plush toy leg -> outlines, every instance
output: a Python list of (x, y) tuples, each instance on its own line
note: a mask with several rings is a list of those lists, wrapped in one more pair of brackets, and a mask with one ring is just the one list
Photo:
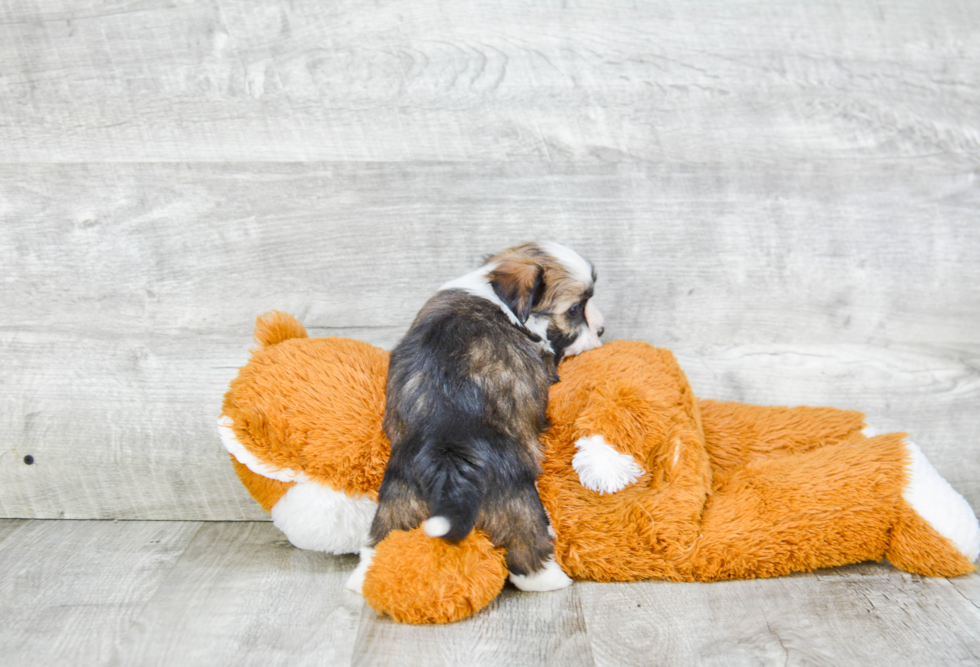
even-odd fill
[[(772, 576), (887, 557), (897, 567), (926, 575), (953, 576), (974, 570), (969, 554), (978, 550), (977, 524), (971, 508), (932, 468), (914, 445), (905, 441), (903, 434), (891, 434), (860, 441), (840, 443), (772, 459), (760, 459), (717, 475), (703, 516), (702, 531), (692, 561), (694, 578), (704, 580)], [(962, 552), (953, 541), (964, 544)]]
[(409, 531), (393, 531), (379, 543), (365, 565), (364, 555), (358, 569), (364, 566), (363, 593), (367, 602), (379, 613), (386, 613), (399, 622), (416, 623), (445, 623), (460, 620), (482, 609), (494, 599), (503, 587), (507, 573), (503, 550), (494, 548), (486, 534), (476, 530), (456, 545), (441, 539), (428, 537), (420, 527)]
[(882, 558), (889, 544), (890, 530), (899, 517), (899, 505), (905, 481), (905, 444), (900, 433), (852, 443), (840, 443), (771, 459), (759, 459), (716, 476), (703, 516), (702, 531), (692, 556), (693, 578), (701, 580), (764, 577)]
[(972, 564), (980, 555), (980, 524), (969, 503), (938, 473), (915, 443), (907, 442), (908, 482), (903, 492), (898, 519), (892, 531), (891, 541), (885, 555), (893, 565), (914, 573), (936, 576), (953, 576), (970, 572), (977, 568)]
[(277, 503), (295, 483), (275, 480), (264, 477), (252, 471), (230, 454), (238, 478), (249, 493), (265, 511), (270, 512)]
[(706, 446), (714, 469), (732, 469), (758, 459), (764, 459), (802, 452), (847, 440), (861, 439), (859, 433), (863, 425), (864, 415), (859, 412), (821, 407), (775, 407), (748, 405), (743, 403), (700, 400), (700, 408)]

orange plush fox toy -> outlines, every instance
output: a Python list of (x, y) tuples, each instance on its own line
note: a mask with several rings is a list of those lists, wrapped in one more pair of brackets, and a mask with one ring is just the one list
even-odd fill
[[(923, 575), (952, 576), (972, 572), (980, 547), (980, 527), (970, 505), (933, 469), (918, 447), (901, 434), (866, 436), (861, 413), (825, 408), (772, 408), (697, 399), (671, 353), (640, 342), (618, 341), (563, 361), (549, 400), (550, 429), (542, 439), (543, 470), (538, 489), (555, 531), (555, 560), (572, 579), (617, 581), (659, 578), (683, 582), (762, 577), (883, 558), (902, 569)], [(333, 553), (356, 553), (365, 545), (389, 448), (381, 426), (388, 353), (362, 342), (339, 338), (311, 339), (297, 320), (280, 312), (258, 318), (255, 335), (259, 345), (225, 396), (219, 431), (243, 484), (295, 546)], [(481, 609), (499, 593), (507, 576), (502, 552), (477, 530), (456, 546), (416, 530), (391, 533), (372, 554), (365, 551), (349, 586), (361, 590), (372, 607), (400, 621), (416, 623), (457, 621)]]

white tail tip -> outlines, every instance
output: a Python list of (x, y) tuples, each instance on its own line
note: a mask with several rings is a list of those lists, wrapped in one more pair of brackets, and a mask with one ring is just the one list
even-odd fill
[(423, 529), (427, 536), (436, 538), (445, 536), (449, 531), (451, 527), (451, 523), (447, 518), (440, 516), (435, 516), (430, 518), (423, 523)]

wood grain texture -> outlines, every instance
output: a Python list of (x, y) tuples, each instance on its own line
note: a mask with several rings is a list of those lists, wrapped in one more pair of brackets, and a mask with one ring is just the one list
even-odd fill
[(11, 534), (31, 522), (27, 520), (22, 520), (0, 519), (0, 544)]
[(980, 570), (969, 575), (959, 577), (949, 580), (953, 587), (976, 607), (980, 610)]
[[(232, 473), (213, 430), (223, 392), (247, 357), (255, 314), (277, 307), (298, 315), (314, 335), (346, 335), (390, 348), (427, 297), (440, 283), (477, 265), (483, 252), (529, 238), (561, 238), (591, 257), (601, 272), (596, 300), (607, 316), (607, 337), (646, 340), (675, 350), (701, 396), (766, 404), (824, 404), (865, 410), (880, 428), (911, 431), (942, 473), (980, 508), (980, 460), (973, 454), (980, 428), (980, 346), (980, 233), (974, 221), (980, 190), (966, 179), (947, 197), (948, 174), (892, 163), (885, 168), (798, 174), (747, 178), (730, 169), (679, 172), (635, 167), (470, 166), (420, 165), (410, 171), (391, 165), (90, 165), (0, 166), (6, 211), (0, 231), (0, 259), (7, 273), (0, 301), (1, 388), (0, 516), (48, 518), (263, 519)], [(819, 224), (821, 212), (836, 191), (849, 211)], [(764, 202), (775, 192), (789, 204), (775, 209)], [(930, 206), (929, 224), (919, 221)]]
[(317, 335), (345, 335), (393, 346), (431, 290), (477, 265), (484, 254), (530, 238), (555, 238), (581, 250), (599, 267), (598, 305), (606, 312), (608, 337), (641, 339), (677, 350), (700, 395), (762, 403), (819, 403), (866, 410), (884, 428), (910, 430), (943, 474), (980, 508), (978, 358), (980, 323), (980, 190), (976, 126), (980, 10), (970, 3), (843, 2), (787, 3), (536, 4), (338, 3), (34, 3), (12, 0), (0, 6), (0, 448), (0, 517), (264, 519), (236, 481), (213, 433), (220, 395), (246, 358), (254, 316), (273, 307), (293, 312)]
[(291, 547), (270, 523), (18, 521), (0, 521), (0, 648), (6, 665), (322, 665), (733, 665), (818, 664), (888, 666), (975, 664), (980, 654), (980, 609), (977, 605), (977, 574), (950, 580), (917, 577), (883, 564), (869, 563), (773, 579), (711, 583), (575, 583), (570, 589), (548, 594), (525, 594), (508, 587), (485, 611), (451, 626), (406, 626), (378, 616), (342, 585), (357, 559), (304, 552)]
[(374, 665), (444, 665), (448, 667), (459, 665), (556, 665), (585, 666), (594, 664), (580, 601), (575, 587), (547, 594), (523, 593), (508, 586), (495, 601), (477, 615), (458, 623), (438, 626), (414, 626), (399, 624), (386, 617), (379, 617), (368, 608), (362, 617), (354, 650), (352, 665), (363, 667)]
[(44, 2), (13, 0), (0, 9), (0, 60), (7, 71), (0, 84), (0, 143), (5, 161), (183, 161), (187, 160), (492, 161), (606, 161), (789, 162), (798, 158), (866, 159), (944, 154), (975, 164), (980, 150), (973, 114), (980, 103), (980, 10), (975, 3), (817, 1), (801, 3), (699, 2), (634, 3), (606, 0), (575, 3), (506, 1), (449, 3), (271, 2)]
[(114, 658), (118, 665), (308, 665), (350, 665), (358, 623), (364, 605), (361, 597), (344, 590), (344, 582), (356, 563), (356, 557), (338, 557), (297, 550), (269, 523), (209, 523), (202, 527), (128, 633), (120, 637)]
[(107, 664), (115, 657), (115, 643), (129, 630), (201, 525), (195, 523), (63, 522), (34, 521), (20, 527), (0, 543), (0, 654), (7, 666)]
[(486, 254), (528, 239), (555, 237), (590, 257), (599, 269), (598, 302), (608, 313), (612, 335), (664, 342), (976, 342), (980, 321), (980, 184), (974, 170), (955, 167), (945, 160), (921, 159), (784, 165), (698, 164), (635, 165), (457, 164), (0, 165), (0, 256), (7, 280), (2, 295), (5, 330), (76, 328), (138, 333), (250, 328), (256, 313), (275, 306), (293, 311), (310, 325), (371, 334), (372, 327), (388, 328), (381, 340), (394, 340), (437, 286), (474, 268)]
[(953, 588), (949, 581), (908, 575), (885, 564), (868, 563), (809, 574), (763, 580), (689, 584), (646, 582), (616, 585), (588, 583), (576, 584), (579, 590), (597, 665), (781, 665), (785, 664), (842, 665), (879, 665), (972, 664), (980, 655), (980, 611)]

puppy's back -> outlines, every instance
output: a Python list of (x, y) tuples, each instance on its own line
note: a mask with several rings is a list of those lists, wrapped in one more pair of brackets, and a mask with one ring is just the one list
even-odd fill
[(539, 435), (546, 427), (547, 392), (553, 377), (532, 335), (511, 323), (496, 304), (459, 290), (439, 291), (423, 308), (403, 340), (392, 353), (387, 383), (384, 425), (393, 449), (385, 477), (390, 476), (385, 501), (400, 507), (394, 514), (424, 516), (428, 533), (456, 542), (470, 532), (488, 495), (495, 496), (501, 485), (533, 482), (539, 472)]

